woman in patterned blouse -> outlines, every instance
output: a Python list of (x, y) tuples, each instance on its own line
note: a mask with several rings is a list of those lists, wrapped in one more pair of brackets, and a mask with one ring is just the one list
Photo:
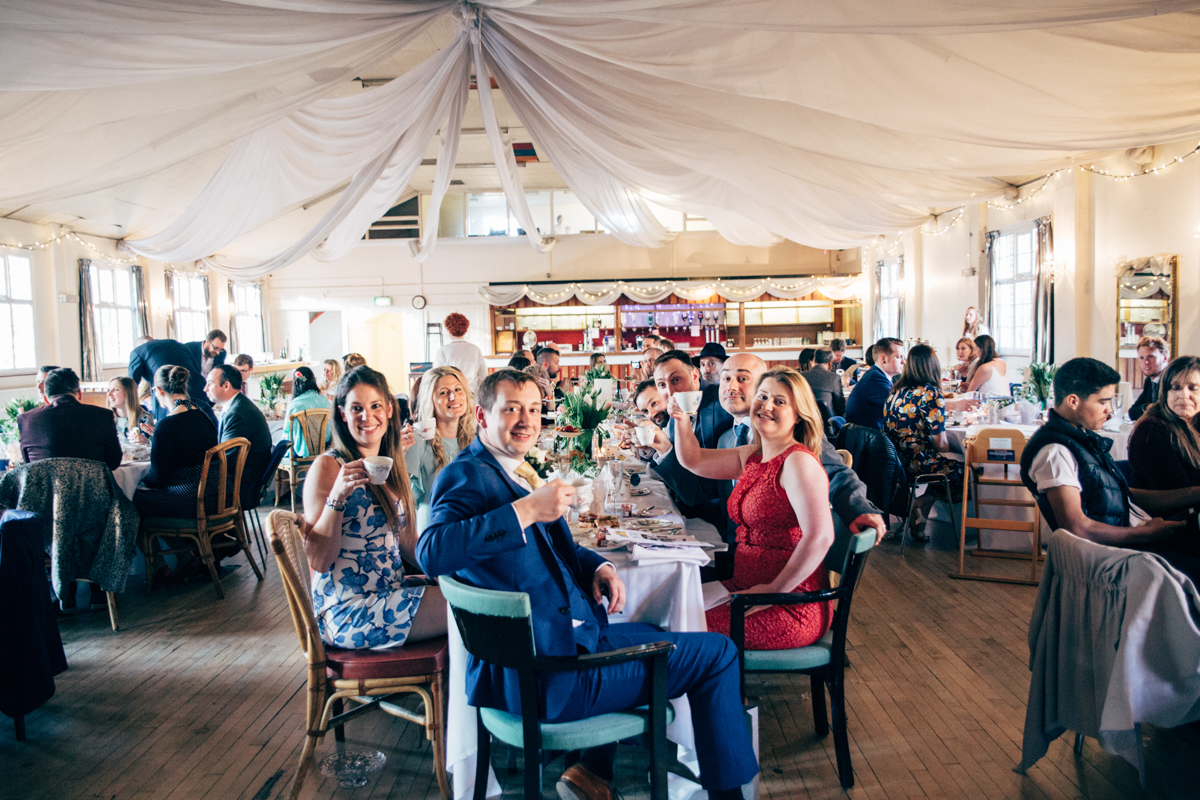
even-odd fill
[[(928, 345), (917, 345), (910, 350), (902, 373), (895, 381), (884, 407), (884, 430), (894, 445), (910, 479), (919, 475), (942, 474), (949, 476), (952, 491), (960, 499), (964, 464), (942, 455), (949, 447), (945, 431), (945, 402), (940, 386), (941, 367), (935, 352)], [(915, 539), (922, 540), (925, 517), (939, 495), (927, 492), (918, 499), (914, 514), (919, 514), (919, 520), (909, 528)]]

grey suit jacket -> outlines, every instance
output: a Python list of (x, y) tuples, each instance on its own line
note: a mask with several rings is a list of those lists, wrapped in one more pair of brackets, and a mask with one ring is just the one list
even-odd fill
[(830, 416), (843, 416), (845, 409), (845, 400), (841, 380), (838, 375), (828, 370), (815, 367), (802, 373), (812, 390), (816, 401), (827, 409)]

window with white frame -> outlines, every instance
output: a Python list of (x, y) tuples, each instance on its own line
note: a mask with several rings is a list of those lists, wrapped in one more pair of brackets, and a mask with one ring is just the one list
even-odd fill
[(256, 355), (267, 350), (264, 337), (261, 285), (248, 283), (236, 283), (232, 286), (236, 329), (235, 334), (238, 348), (241, 352)]
[(901, 339), (901, 305), (903, 301), (903, 258), (896, 258), (889, 261), (882, 261), (877, 264), (879, 288), (879, 319), (877, 323), (878, 338), (887, 337)]
[(126, 266), (93, 262), (90, 268), (91, 295), (97, 340), (97, 349), (101, 365), (106, 368), (124, 366), (136, 340), (141, 334), (137, 314), (137, 295), (133, 271)]
[(210, 330), (208, 306), (207, 276), (183, 273), (175, 273), (171, 276), (174, 307), (174, 338), (181, 342), (202, 341)]
[(992, 244), (991, 268), (992, 290), (991, 328), (1000, 355), (1029, 357), (1033, 351), (1034, 306), (1038, 244), (1036, 224), (1032, 223), (998, 233)]
[(37, 367), (35, 345), (32, 288), (32, 265), (28, 256), (14, 254), (5, 256), (0, 254), (0, 265), (4, 274), (0, 277), (0, 372), (33, 371)]

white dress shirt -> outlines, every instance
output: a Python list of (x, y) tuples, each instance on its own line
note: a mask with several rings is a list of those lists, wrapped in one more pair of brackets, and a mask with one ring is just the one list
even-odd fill
[(479, 386), (487, 374), (487, 369), (483, 354), (479, 347), (461, 338), (451, 338), (451, 341), (441, 347), (434, 356), (432, 363), (435, 368), (441, 366), (452, 366), (460, 370), (467, 380), (473, 394), (477, 394)]

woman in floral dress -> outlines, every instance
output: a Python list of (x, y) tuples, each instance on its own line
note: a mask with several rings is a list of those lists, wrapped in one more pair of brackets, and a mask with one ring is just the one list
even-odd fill
[[(896, 380), (884, 406), (884, 430), (894, 445), (910, 479), (919, 475), (942, 474), (949, 476), (952, 496), (960, 500), (964, 463), (950, 459), (942, 454), (950, 448), (945, 432), (946, 405), (940, 385), (941, 369), (937, 356), (928, 345), (917, 345), (910, 350), (902, 373)], [(927, 491), (918, 500), (914, 513), (919, 517), (909, 530), (917, 540), (923, 540), (924, 519), (932, 505), (941, 495)]]
[[(806, 380), (795, 370), (785, 367), (767, 371), (759, 380), (750, 408), (750, 424), (755, 436), (752, 443), (737, 448), (701, 449), (688, 417), (673, 401), (669, 406), (676, 428), (675, 446), (680, 464), (699, 475), (716, 480), (738, 480), (728, 503), (730, 515), (738, 524), (733, 577), (723, 583), (730, 592), (749, 593), (803, 592), (829, 588), (828, 574), (823, 560), (834, 539), (834, 527), (828, 499), (828, 479), (818, 458), (823, 428), (819, 409)], [(830, 627), (833, 613), (828, 602), (786, 606), (757, 606), (746, 611), (746, 647), (757, 651), (804, 647), (820, 639)], [(729, 634), (730, 607), (727, 602), (706, 611), (707, 630)]]
[[(312, 599), (324, 643), (344, 649), (386, 648), (446, 633), (446, 605), (438, 587), (422, 576), (406, 576), (402, 556), (415, 563), (416, 530), (411, 487), (404, 463), (400, 427), (391, 423), (398, 418), (397, 405), (382, 374), (362, 365), (341, 377), (334, 400), (333, 448), (315, 460), (304, 486), (305, 550), (314, 574)], [(394, 460), (385, 484), (369, 483), (365, 458), (382, 455)]]

